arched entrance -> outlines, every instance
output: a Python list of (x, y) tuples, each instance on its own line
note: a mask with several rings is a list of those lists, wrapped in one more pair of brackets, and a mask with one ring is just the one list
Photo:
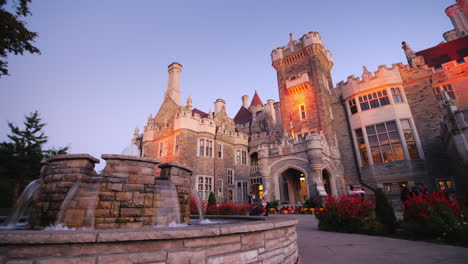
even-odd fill
[(325, 190), (329, 196), (333, 194), (332, 193), (330, 174), (327, 170), (324, 169), (322, 172), (322, 177), (323, 183)]
[(280, 174), (279, 179), (280, 199), (281, 203), (292, 204), (297, 204), (297, 202), (304, 202), (308, 196), (307, 191), (307, 187), (304, 173), (296, 169), (290, 168)]

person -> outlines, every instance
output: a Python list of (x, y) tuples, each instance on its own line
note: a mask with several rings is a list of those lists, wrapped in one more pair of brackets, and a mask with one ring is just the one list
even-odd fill
[(253, 204), (254, 200), (254, 196), (253, 192), (250, 192), (248, 196), (248, 202), (249, 204)]
[(408, 188), (404, 185), (401, 185), (400, 188), (400, 199), (402, 202), (404, 206), (404, 207), (406, 211), (406, 207), (407, 207), (405, 202), (408, 198), (409, 192)]
[(425, 187), (421, 182), (418, 186), (418, 189), (419, 193), (423, 193), (421, 194), (427, 195), (428, 193)]
[(267, 206), (268, 204), (264, 196), (262, 196), (261, 199), (262, 206), (265, 210), (265, 212), (264, 216), (268, 216), (268, 210)]
[(352, 185), (350, 185), (350, 191), (348, 193), (349, 198), (350, 197), (354, 195), (355, 194), (354, 191), (354, 186)]

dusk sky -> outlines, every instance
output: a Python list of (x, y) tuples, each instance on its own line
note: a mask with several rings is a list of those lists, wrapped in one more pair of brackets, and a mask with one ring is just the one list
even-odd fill
[(276, 74), (271, 64), (270, 54), (272, 49), (288, 44), (290, 32), (297, 39), (311, 30), (321, 33), (326, 48), (332, 52), (334, 64), (332, 75), (335, 84), (351, 75), (360, 76), (364, 65), (373, 73), (379, 65), (406, 62), (401, 46), (401, 41), (406, 41), (414, 51), (426, 49), (443, 41), (442, 34), (453, 28), (444, 11), (446, 7), (454, 4), (456, 0), (400, 0), (382, 1), (360, 0), (311, 1), (245, 0), (180, 1), (156, 0), (127, 1), (115, 0), (45, 1), (33, 0), (31, 7), (33, 15), (27, 19), (29, 29), (40, 34), (35, 44), (41, 51), (42, 55), (8, 56), (10, 76), (0, 78), (0, 141), (5, 141), (9, 132), (7, 120), (20, 125), (28, 113), (38, 110), (46, 125), (45, 131), (49, 139), (48, 147), (71, 146), (70, 153), (88, 153), (97, 158), (104, 153), (120, 153), (130, 143), (135, 127), (143, 129), (149, 115), (158, 112), (167, 84), (167, 66), (175, 61), (183, 65), (181, 76), (181, 103), (185, 105), (187, 96), (191, 96), (195, 107), (207, 112), (214, 109), (213, 104), (217, 98), (226, 99), (228, 115), (233, 118), (241, 105), (241, 96), (246, 94), (251, 97), (256, 89), (264, 103), (269, 99), (278, 100)]

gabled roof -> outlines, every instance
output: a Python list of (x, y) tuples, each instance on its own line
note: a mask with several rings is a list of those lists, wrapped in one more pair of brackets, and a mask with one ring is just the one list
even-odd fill
[(234, 122), (237, 124), (244, 124), (252, 121), (252, 114), (249, 110), (242, 106), (241, 106), (238, 112), (234, 118)]
[(256, 90), (255, 93), (251, 102), (250, 107), (255, 106), (263, 106), (263, 103), (260, 98)]
[(208, 116), (208, 114), (196, 108), (195, 107), (192, 111), (192, 115), (198, 114), (198, 116), (199, 114), (201, 118), (207, 118)]
[(468, 36), (465, 36), (448, 42), (442, 43), (438, 45), (415, 53), (417, 57), (418, 56), (422, 56), (425, 62), (428, 66), (436, 68), (440, 68), (442, 64), (453, 60), (457, 61), (461, 61), (466, 56), (468, 56)]

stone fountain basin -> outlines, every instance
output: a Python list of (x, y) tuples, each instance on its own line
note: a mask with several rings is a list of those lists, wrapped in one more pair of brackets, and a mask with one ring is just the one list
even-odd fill
[(250, 221), (237, 222), (230, 224), (199, 225), (186, 227), (160, 228), (81, 230), (47, 231), (25, 230), (0, 230), (0, 263), (7, 263), (17, 261), (25, 261), (19, 263), (35, 263), (39, 264), (52, 263), (140, 263), (144, 262), (161, 263), (297, 263), (298, 256), (296, 226), (298, 220), (285, 220), (277, 219), (265, 220), (261, 217), (255, 218), (249, 216)]

